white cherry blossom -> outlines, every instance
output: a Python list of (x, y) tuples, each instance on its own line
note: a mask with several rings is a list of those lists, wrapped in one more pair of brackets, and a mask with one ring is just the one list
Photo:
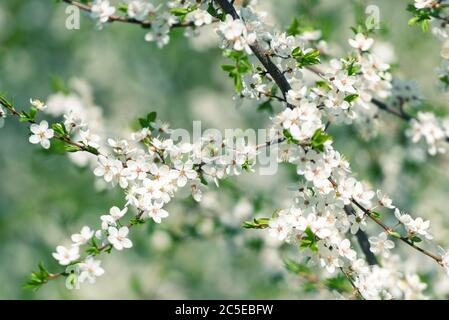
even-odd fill
[(30, 126), (30, 130), (32, 134), (29, 138), (29, 142), (33, 144), (41, 144), (41, 146), (45, 149), (49, 149), (50, 147), (50, 139), (54, 138), (54, 133), (53, 129), (49, 129), (49, 126), (47, 121), (43, 120), (38, 124), (33, 124)]

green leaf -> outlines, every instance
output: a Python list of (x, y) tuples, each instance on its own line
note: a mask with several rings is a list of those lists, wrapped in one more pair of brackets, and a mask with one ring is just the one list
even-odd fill
[(87, 249), (86, 252), (87, 253), (91, 255), (96, 255), (100, 254), (100, 252), (98, 248), (94, 247), (91, 247)]
[(237, 68), (233, 65), (222, 65), (221, 67), (223, 71), (230, 72), (237, 70), (235, 69)]
[(109, 245), (105, 248), (107, 249), (104, 249), (105, 252), (109, 254), (111, 253), (113, 246), (112, 244)]
[(223, 13), (219, 13), (215, 7), (213, 6), (213, 2), (211, 1), (208, 6), (207, 11), (210, 15), (222, 21), (226, 20), (225, 19), (225, 14)]
[(421, 28), (423, 32), (427, 32), (429, 29), (429, 20), (423, 20), (421, 23)]
[(243, 51), (239, 51), (230, 49), (227, 49), (223, 52), (225, 56), (230, 58), (234, 60), (237, 60), (242, 58), (245, 54)]
[(246, 171), (250, 171), (251, 167), (250, 161), (247, 159), (242, 165), (242, 169), (244, 169)]
[(19, 122), (30, 122), (34, 121), (34, 119), (35, 113), (33, 116), (32, 114), (25, 111), (23, 111), (19, 113), (20, 119), (19, 117)]
[(128, 9), (128, 4), (124, 3), (119, 3), (118, 6), (118, 10), (122, 12), (127, 13)]
[(49, 272), (45, 266), (42, 261), (38, 263), (38, 265), (39, 271), (42, 277), (47, 278), (48, 278), (49, 274)]
[(281, 209), (277, 209), (273, 212), (272, 217), (272, 219), (274, 219), (278, 217), (280, 212), (283, 210)]
[(287, 30), (287, 34), (290, 35), (294, 36), (300, 34), (300, 24), (299, 19), (295, 18), (294, 18)]
[(355, 74), (359, 73), (361, 69), (361, 65), (353, 58), (351, 58), (350, 57), (349, 62), (346, 66), (346, 70), (347, 70), (349, 76), (355, 75)]
[(29, 113), (31, 118), (33, 119), (31, 120), (34, 120), (37, 113), (37, 108), (33, 106), (30, 109)]
[(352, 289), (351, 285), (344, 275), (339, 274), (338, 276), (330, 278), (325, 279), (324, 283), (328, 288), (339, 291), (340, 292), (350, 292)]
[(308, 273), (307, 274), (311, 272), (310, 268), (305, 264), (298, 263), (292, 259), (286, 258), (284, 260), (284, 264), (287, 270), (288, 270), (295, 274), (306, 273)]
[(355, 94), (351, 94), (345, 97), (345, 98), (343, 99), (349, 103), (351, 103), (356, 100), (359, 96), (358, 94), (354, 93)]
[(236, 92), (240, 92), (242, 89), (243, 84), (242, 83), (242, 79), (240, 74), (238, 73), (234, 73), (233, 76), (234, 80), (234, 84)]
[(207, 186), (208, 184), (208, 183), (203, 174), (200, 174), (199, 177), (200, 181), (202, 184)]
[(268, 227), (268, 224), (270, 220), (270, 218), (254, 218), (254, 220), (252, 221), (245, 221), (242, 225), (243, 228), (250, 229), (264, 229)]
[(35, 271), (30, 274), (27, 281), (23, 286), (23, 288), (28, 289), (38, 290), (42, 285), (48, 282), (48, 279), (50, 274), (42, 262), (41, 261), (38, 265), (38, 271)]
[(94, 236), (91, 240), (91, 247), (89, 247), (86, 251), (87, 253), (92, 255), (96, 255), (100, 254), (100, 251), (95, 237)]
[(67, 135), (67, 131), (64, 124), (62, 123), (53, 123), (51, 126), (52, 129), (57, 133), (62, 136), (63, 136)]
[(139, 123), (140, 124), (142, 128), (152, 128), (151, 125), (151, 123), (155, 122), (155, 121), (157, 117), (157, 113), (155, 112), (151, 112), (147, 114), (145, 118), (140, 118), (138, 119)]
[(319, 58), (320, 52), (318, 49), (314, 49), (310, 48), (303, 51), (300, 47), (296, 47), (298, 48), (293, 49), (291, 54), (293, 58), (297, 61), (297, 64), (299, 68), (306, 66), (313, 65), (320, 63), (320, 59)]
[(441, 77), (438, 79), (442, 82), (447, 86), (449, 86), (449, 76), (447, 75), (445, 75)]
[(283, 132), (284, 137), (287, 139), (287, 143), (292, 144), (299, 144), (299, 141), (293, 138), (293, 137), (288, 129), (284, 129)]
[(88, 152), (98, 155), (99, 153), (98, 149), (91, 146), (85, 146), (85, 150)]
[(401, 234), (395, 231), (390, 231), (388, 232), (390, 236), (400, 239), (402, 236), (400, 235)]
[(229, 76), (234, 80), (235, 91), (239, 93), (242, 89), (243, 85), (242, 80), (242, 75), (252, 70), (252, 67), (250, 63), (247, 55), (242, 51), (237, 51), (228, 49), (224, 51), (224, 55), (235, 61), (235, 65), (227, 64), (221, 66), (222, 70), (227, 71)]
[(134, 226), (135, 225), (141, 225), (145, 223), (145, 220), (141, 218), (137, 217), (133, 217), (130, 221), (130, 225)]
[(420, 18), (416, 16), (414, 17), (410, 19), (409, 18), (408, 25), (411, 26), (412, 26), (419, 22), (419, 20)]
[(268, 100), (259, 105), (257, 110), (261, 112), (265, 111), (269, 113), (269, 114), (273, 114), (274, 113), (274, 109), (272, 103), (271, 105), (271, 100)]
[(377, 212), (373, 211), (371, 211), (371, 216), (372, 216), (377, 219), (381, 218), (381, 214)]
[(306, 234), (302, 236), (300, 243), (300, 248), (303, 249), (309, 248), (313, 251), (315, 252), (318, 251), (317, 242), (317, 238), (309, 226), (308, 226), (305, 231), (304, 234)]
[(311, 144), (313, 148), (322, 152), (324, 151), (324, 144), (328, 141), (332, 140), (332, 136), (331, 136), (323, 131), (322, 129), (317, 129), (311, 139)]
[(182, 8), (172, 8), (170, 11), (172, 14), (179, 17), (180, 16), (184, 16), (190, 12), (190, 9), (188, 8), (184, 8), (180, 7)]
[(417, 242), (416, 243), (422, 242), (422, 239), (418, 236), (415, 235), (413, 236), (409, 239), (413, 242)]
[(81, 151), (81, 148), (77, 146), (66, 143), (64, 146), (64, 150), (68, 152), (77, 152)]
[(316, 86), (319, 87), (320, 87), (324, 89), (329, 90), (331, 89), (331, 87), (327, 81), (323, 80), (319, 80), (315, 82)]

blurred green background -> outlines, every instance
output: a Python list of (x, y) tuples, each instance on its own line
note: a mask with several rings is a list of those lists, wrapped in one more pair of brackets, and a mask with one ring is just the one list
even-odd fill
[[(240, 230), (241, 221), (257, 215), (268, 215), (288, 197), (287, 186), (295, 181), (291, 168), (283, 168), (276, 178), (247, 174), (225, 182), (220, 192), (211, 187), (201, 208), (189, 199), (178, 199), (169, 206), (170, 217), (161, 225), (148, 224), (132, 232), (134, 249), (104, 257), (103, 265), (107, 273), (93, 286), (85, 284), (81, 290), (67, 291), (62, 280), (53, 281), (36, 292), (21, 289), (26, 276), (41, 260), (53, 270), (58, 266), (51, 256), (56, 245), (64, 242), (84, 225), (97, 225), (99, 216), (107, 213), (109, 207), (124, 204), (120, 190), (97, 191), (93, 174), (88, 170), (77, 167), (63, 155), (48, 154), (27, 142), (27, 126), (9, 119), (0, 131), (0, 299), (153, 298), (283, 298), (287, 299), (328, 298), (334, 295), (318, 290), (305, 290), (301, 278), (286, 272), (281, 259), (299, 255), (291, 248), (278, 249), (262, 232)], [(174, 31), (169, 45), (160, 50), (155, 45), (142, 40), (146, 31), (134, 25), (112, 24), (98, 32), (90, 18), (83, 15), (80, 30), (65, 30), (65, 5), (48, 0), (21, 0), (0, 2), (0, 91), (6, 92), (16, 105), (28, 106), (29, 97), (46, 99), (53, 91), (50, 81), (52, 75), (65, 80), (79, 77), (91, 85), (96, 103), (102, 108), (108, 126), (126, 130), (137, 117), (152, 111), (175, 127), (191, 128), (192, 120), (202, 120), (203, 127), (228, 128), (265, 128), (269, 122), (268, 114), (255, 112), (258, 104), (247, 102), (238, 107), (232, 99), (233, 83), (219, 67), (225, 60), (217, 46), (212, 28), (195, 40), (186, 39), (180, 30)], [(332, 127), (336, 147), (346, 155), (358, 177), (371, 182), (373, 187), (386, 190), (403, 209), (432, 220), (433, 231), (442, 247), (448, 247), (449, 214), (445, 211), (449, 185), (448, 156), (425, 159), (417, 147), (408, 145), (403, 133), (404, 124), (382, 113), (382, 131), (374, 138), (366, 142), (353, 127)], [(416, 80), (434, 110), (441, 115), (447, 114), (447, 96), (437, 89), (434, 70), (439, 64), (439, 42), (429, 33), (425, 34), (417, 27), (407, 27), (409, 15), (405, 10), (408, 1), (292, 0), (273, 1), (260, 0), (275, 22), (284, 29), (295, 16), (323, 30), (324, 37), (341, 56), (347, 49), (347, 38), (351, 36), (350, 26), (354, 25), (368, 3), (379, 6), (382, 29), (379, 34), (381, 53), (395, 52), (395, 76)], [(419, 272), (424, 280), (436, 283), (428, 292), (431, 297), (444, 298), (449, 290), (449, 283), (431, 261), (399, 245), (404, 256), (411, 256), (406, 267)], [(374, 226), (370, 233), (379, 232)]]

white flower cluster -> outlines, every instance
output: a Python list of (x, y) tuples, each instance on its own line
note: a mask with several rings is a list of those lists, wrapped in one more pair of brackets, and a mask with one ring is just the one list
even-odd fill
[[(264, 49), (274, 53), (274, 60), (281, 71), (286, 74), (287, 79), (292, 89), (287, 93), (286, 102), (307, 112), (318, 106), (327, 108), (327, 118), (334, 121), (352, 122), (355, 118), (365, 123), (367, 117), (373, 119), (378, 108), (371, 104), (371, 100), (375, 97), (383, 99), (391, 95), (391, 75), (388, 71), (390, 66), (383, 62), (375, 55), (369, 52), (374, 40), (362, 34), (356, 34), (355, 38), (349, 40), (350, 45), (358, 50), (353, 55), (346, 59), (331, 61), (328, 70), (322, 75), (325, 81), (320, 86), (307, 91), (302, 70), (298, 67), (293, 52), (299, 48), (305, 56), (313, 51), (313, 46), (325, 52), (326, 45), (324, 41), (319, 41), (320, 34), (316, 33), (313, 37), (305, 37), (301, 34), (293, 36), (268, 29), (263, 22), (264, 15), (253, 11), (250, 6), (241, 9), (240, 14), (243, 20), (236, 20), (227, 15), (226, 21), (220, 23), (217, 32), (223, 37), (224, 47), (229, 47), (235, 50), (245, 50), (250, 53), (249, 46), (257, 40), (259, 45)], [(257, 63), (253, 67), (254, 72), (246, 73), (243, 78), (243, 88), (240, 93), (242, 97), (258, 98), (262, 95), (269, 95), (274, 85), (273, 79), (258, 72)], [(321, 124), (312, 120), (308, 124), (306, 131), (318, 128)], [(295, 117), (298, 112), (294, 110), (289, 116)], [(312, 102), (314, 106), (308, 105), (305, 100)]]
[(109, 0), (94, 0), (94, 1), (91, 8), (91, 17), (98, 20), (98, 27), (101, 28), (104, 23), (108, 22), (111, 16), (116, 12), (116, 8), (115, 7), (111, 5)]
[[(170, 131), (167, 125), (159, 123), (152, 123), (152, 128), (145, 128), (132, 134), (131, 140), (120, 140), (108, 139), (108, 149), (113, 150), (109, 155), (101, 154), (97, 156), (97, 165), (93, 173), (98, 177), (102, 177), (106, 183), (120, 186), (126, 193), (125, 199), (126, 203), (123, 210), (115, 206), (110, 209), (109, 214), (100, 216), (101, 228), (92, 232), (89, 227), (84, 227), (80, 233), (72, 236), (73, 245), (69, 250), (59, 245), (54, 256), (62, 265), (77, 266), (76, 270), (80, 271), (79, 280), (87, 279), (92, 283), (95, 277), (103, 273), (98, 261), (92, 259), (98, 251), (89, 251), (86, 257), (80, 259), (79, 245), (88, 245), (99, 251), (109, 249), (121, 250), (132, 247), (132, 242), (128, 238), (129, 228), (139, 221), (152, 219), (155, 223), (159, 223), (170, 214), (163, 207), (171, 201), (177, 191), (181, 189), (186, 189), (196, 201), (201, 201), (206, 181), (218, 184), (218, 180), (227, 175), (239, 175), (244, 170), (250, 170), (254, 163), (254, 159), (257, 153), (256, 148), (239, 141), (234, 148), (231, 141), (218, 141), (213, 137), (205, 138), (194, 144), (186, 143), (176, 143), (169, 138), (164, 138)], [(135, 208), (138, 217), (131, 218), (129, 224), (124, 227), (121, 221), (130, 208)], [(89, 270), (89, 274), (83, 276), (84, 269)]]
[(415, 0), (414, 6), (418, 9), (429, 8), (431, 8), (437, 5), (437, 4), (442, 1), (436, 0)]
[[(269, 233), (277, 239), (307, 250), (303, 251), (304, 256), (324, 268), (327, 272), (332, 273), (340, 269), (346, 270), (355, 280), (355, 285), (365, 299), (422, 298), (422, 292), (426, 287), (415, 274), (403, 273), (391, 268), (372, 266), (367, 266), (363, 259), (358, 259), (355, 250), (351, 248), (351, 242), (348, 234), (354, 234), (361, 230), (365, 230), (367, 216), (365, 212), (357, 209), (353, 212), (348, 212), (345, 206), (356, 203), (372, 210), (376, 205), (389, 209), (395, 209), (395, 216), (408, 232), (408, 237), (423, 236), (430, 240), (432, 237), (428, 232), (430, 225), (429, 221), (425, 221), (421, 218), (412, 219), (409, 215), (401, 215), (388, 196), (379, 190), (377, 192), (377, 201), (373, 203), (375, 193), (365, 188), (363, 184), (350, 176), (349, 164), (332, 147), (331, 143), (326, 143), (323, 153), (319, 153), (308, 147), (302, 147), (295, 144), (287, 144), (285, 147), (290, 149), (282, 160), (296, 164), (298, 174), (304, 177), (306, 184), (298, 187), (299, 192), (292, 206), (278, 211), (269, 223)], [(390, 257), (390, 250), (394, 248), (394, 242), (388, 239), (387, 233), (383, 232), (378, 236), (369, 238), (371, 252), (386, 259)]]
[(376, 300), (382, 299), (385, 300), (397, 299), (414, 300), (420, 300), (427, 299), (423, 292), (427, 287), (427, 285), (421, 281), (420, 277), (415, 273), (398, 271), (398, 264), (393, 260), (398, 260), (398, 256), (396, 256), (385, 262), (384, 267), (376, 266), (366, 266), (361, 259), (360, 264), (354, 264), (353, 267), (359, 274), (355, 281), (355, 285), (358, 289), (365, 299)]
[(430, 227), (430, 221), (425, 221), (420, 217), (413, 219), (410, 215), (406, 214), (402, 214), (399, 209), (395, 208), (395, 215), (399, 222), (404, 225), (405, 228), (410, 236), (417, 235), (424, 236), (426, 239), (431, 240), (433, 239), (433, 236), (428, 232)]
[(254, 44), (256, 38), (256, 34), (252, 32), (249, 32), (245, 24), (239, 19), (235, 19), (230, 15), (228, 14), (225, 21), (220, 24), (216, 32), (223, 38), (224, 42), (224, 47), (229, 46), (233, 49), (239, 51), (244, 50), (248, 53), (251, 53), (250, 45)]
[(128, 17), (136, 20), (137, 21), (144, 21), (150, 16), (155, 14), (158, 8), (159, 7), (156, 7), (151, 3), (141, 0), (126, 0), (127, 5), (128, 5), (127, 9), (127, 13)]
[(426, 143), (428, 147), (428, 153), (431, 155), (435, 155), (438, 153), (445, 153), (447, 148), (447, 142), (449, 138), (449, 120), (445, 119), (445, 120), (438, 119), (433, 113), (429, 112), (418, 112), (417, 118), (410, 121), (411, 128), (407, 130), (406, 134), (411, 138), (412, 142), (416, 143), (423, 139)]
[[(170, 30), (174, 27), (182, 23), (185, 28), (185, 36), (193, 35), (194, 28), (213, 23), (213, 18), (207, 11), (208, 5), (208, 1), (182, 0), (174, 0), (166, 2), (165, 5), (159, 5), (155, 6), (153, 3), (143, 0), (126, 0), (126, 18), (149, 25), (151, 25), (151, 30), (145, 34), (145, 41), (155, 42), (160, 48), (168, 44), (170, 39)], [(97, 20), (100, 28), (111, 19), (117, 10), (113, 5), (111, 5), (109, 0), (95, 0), (90, 8), (91, 12), (91, 17)], [(179, 17), (183, 15), (183, 20)], [(164, 6), (166, 10), (162, 10)]]
[[(81, 230), (79, 234), (72, 235), (72, 240), (73, 242), (71, 247), (67, 248), (63, 246), (57, 246), (56, 251), (53, 256), (62, 266), (73, 265), (80, 257), (80, 246), (88, 243), (94, 236), (94, 231), (87, 226), (84, 226)], [(68, 267), (72, 270), (76, 270), (76, 279), (77, 283), (83, 283), (86, 281), (92, 284), (96, 282), (96, 277), (103, 275), (105, 271), (101, 266), (101, 261), (95, 260), (93, 256), (88, 256), (87, 258), (77, 263), (76, 268)], [(112, 242), (116, 247), (116, 242)]]
[[(48, 108), (42, 110), (53, 117), (62, 117), (64, 125), (70, 135), (74, 140), (79, 141), (94, 148), (102, 149), (106, 145), (101, 141), (100, 136), (106, 136), (106, 131), (102, 111), (102, 109), (93, 102), (93, 97), (90, 86), (84, 81), (79, 79), (73, 78), (69, 83), (70, 94), (60, 92), (50, 95), (47, 100), (47, 104)], [(92, 165), (96, 165), (96, 157), (86, 152), (82, 153), (78, 152), (69, 154), (70, 159), (76, 164), (80, 166)]]
[[(385, 99), (391, 97), (390, 101), (394, 107), (402, 108), (404, 103), (415, 103), (422, 99), (408, 89), (408, 85), (402, 86), (398, 83), (394, 89), (388, 65), (370, 51), (375, 40), (359, 32), (354, 38), (348, 40), (349, 44), (357, 51), (346, 59), (331, 60), (329, 66), (321, 76), (326, 80), (321, 86), (314, 88), (314, 100), (326, 107), (328, 120), (335, 122), (354, 123), (360, 130), (364, 138), (376, 134), (372, 127), (377, 121), (377, 107), (371, 103), (373, 98)], [(304, 94), (303, 86), (304, 82), (302, 72), (297, 67), (292, 53), (295, 48), (299, 48), (306, 54), (317, 47), (321, 53), (328, 53), (328, 47), (325, 41), (320, 40), (321, 32), (317, 30), (302, 32), (294, 36), (279, 32), (265, 23), (267, 14), (254, 9), (252, 5), (238, 8), (240, 19), (234, 19), (230, 14), (226, 15), (225, 20), (218, 23), (216, 30), (222, 41), (222, 47), (253, 54), (249, 47), (257, 42), (263, 50), (274, 53), (274, 59), (279, 67), (286, 75), (293, 89), (288, 93), (287, 102), (295, 106)], [(167, 10), (162, 10), (162, 5), (156, 6), (144, 0), (127, 0), (127, 17), (138, 21), (151, 23), (151, 29), (145, 36), (146, 41), (155, 41), (160, 48), (169, 43), (171, 28), (183, 22), (186, 36), (192, 35), (195, 28), (213, 23), (214, 19), (207, 11), (210, 2), (191, 0), (187, 1), (175, 0), (166, 3)], [(273, 79), (258, 72), (256, 68), (251, 68), (255, 71), (245, 73), (242, 78), (241, 96), (258, 99), (262, 96), (270, 96), (274, 85)], [(429, 154), (434, 155), (445, 150), (443, 146), (444, 136), (440, 135), (442, 131), (430, 125), (430, 120), (421, 125), (425, 131), (432, 131), (432, 134), (415, 133), (423, 131), (418, 127), (421, 123), (420, 119), (412, 121), (412, 139), (415, 143), (423, 135), (428, 144)], [(92, 16), (104, 24), (116, 10), (107, 0), (96, 0), (91, 8)], [(436, 23), (432, 30), (443, 41), (449, 43), (448, 23)], [(415, 0), (416, 9), (431, 8), (442, 1), (422, 0)], [(449, 80), (448, 70), (444, 65), (439, 71), (440, 78)], [(442, 55), (449, 57), (449, 48), (443, 48)], [(185, 15), (181, 22), (180, 15)]]

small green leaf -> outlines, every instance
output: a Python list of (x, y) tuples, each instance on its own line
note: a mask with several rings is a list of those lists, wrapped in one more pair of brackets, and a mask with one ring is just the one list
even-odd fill
[(345, 97), (345, 98), (343, 99), (349, 103), (351, 103), (356, 100), (359, 96), (358, 94), (354, 93), (355, 94), (351, 94)]
[(124, 3), (119, 3), (118, 6), (118, 10), (122, 12), (127, 13), (128, 9), (128, 4)]
[(68, 152), (79, 152), (81, 150), (80, 147), (66, 143), (64, 146), (64, 150)]
[(423, 20), (421, 23), (421, 27), (423, 32), (427, 32), (429, 29), (429, 20)]
[(265, 111), (269, 113), (269, 114), (273, 114), (274, 113), (274, 109), (272, 103), (271, 105), (271, 100), (268, 100), (259, 105), (257, 110), (261, 112)]
[(113, 246), (112, 244), (111, 244), (107, 246), (104, 250), (106, 253), (110, 254), (112, 250)]
[(135, 225), (140, 225), (145, 223), (145, 220), (141, 218), (137, 217), (133, 217), (130, 221), (130, 225), (134, 226)]
[(324, 283), (327, 287), (331, 289), (336, 290), (339, 292), (351, 292), (352, 288), (351, 285), (344, 275), (339, 274), (338, 276), (330, 278), (325, 279)]
[(292, 259), (286, 258), (284, 260), (284, 264), (287, 270), (288, 270), (295, 274), (298, 274), (303, 273), (301, 274), (307, 273), (307, 274), (311, 272), (310, 268), (306, 265), (304, 264), (298, 263)]
[(139, 123), (140, 124), (142, 128), (152, 128), (151, 125), (151, 123), (155, 122), (155, 121), (157, 117), (157, 113), (155, 112), (151, 112), (147, 114), (145, 118), (140, 118), (138, 119)]
[(23, 285), (23, 288), (28, 289), (38, 290), (41, 286), (47, 282), (50, 274), (42, 262), (41, 261), (38, 265), (38, 267), (39, 271), (32, 272), (28, 277), (28, 278), (27, 282)]
[(305, 66), (314, 65), (320, 63), (320, 59), (319, 58), (320, 52), (318, 49), (314, 49), (310, 48), (303, 51), (300, 47), (296, 47), (298, 48), (293, 49), (291, 54), (293, 58), (297, 61), (297, 64), (300, 68)]
[(235, 69), (237, 68), (233, 65), (222, 65), (221, 67), (223, 71), (230, 72), (237, 70)]
[(419, 22), (419, 20), (420, 18), (416, 16), (414, 17), (410, 19), (409, 18), (408, 25), (411, 26), (412, 26)]
[(29, 114), (31, 119), (34, 120), (37, 113), (37, 108), (33, 106), (30, 109)]
[(219, 13), (215, 7), (213, 6), (213, 2), (211, 1), (208, 6), (207, 11), (210, 15), (222, 21), (226, 20), (225, 19), (225, 17), (224, 13)]
[(321, 80), (319, 80), (315, 82), (316, 86), (324, 89), (329, 90), (331, 89), (331, 87), (327, 81)]
[(270, 220), (270, 218), (256, 218), (252, 221), (245, 221), (242, 225), (243, 228), (250, 229), (264, 229), (268, 227), (268, 224)]
[(287, 34), (290, 35), (294, 36), (300, 34), (300, 24), (299, 19), (295, 18), (294, 18), (287, 30)]
[(395, 231), (390, 231), (388, 232), (390, 236), (400, 239), (402, 236), (400, 235), (401, 234)]
[(317, 129), (311, 139), (311, 144), (313, 148), (318, 150), (322, 152), (324, 151), (324, 144), (328, 141), (332, 140), (332, 136), (331, 136), (323, 131), (322, 129)]
[(300, 248), (303, 249), (309, 248), (313, 251), (315, 252), (318, 251), (317, 241), (317, 237), (316, 236), (313, 232), (309, 226), (308, 226), (304, 232), (306, 234), (302, 236), (300, 243)]
[(62, 136), (63, 136), (67, 135), (67, 131), (64, 124), (62, 123), (53, 123), (51, 126), (52, 129), (57, 133)]
[(377, 212), (373, 211), (371, 211), (371, 216), (377, 219), (381, 218), (381, 214)]
[(180, 16), (184, 16), (190, 12), (190, 9), (188, 8), (172, 8), (170, 11), (172, 14), (179, 17)]
[(299, 144), (299, 141), (293, 138), (293, 137), (288, 129), (284, 129), (283, 132), (284, 137), (287, 139), (287, 143), (292, 144)]

